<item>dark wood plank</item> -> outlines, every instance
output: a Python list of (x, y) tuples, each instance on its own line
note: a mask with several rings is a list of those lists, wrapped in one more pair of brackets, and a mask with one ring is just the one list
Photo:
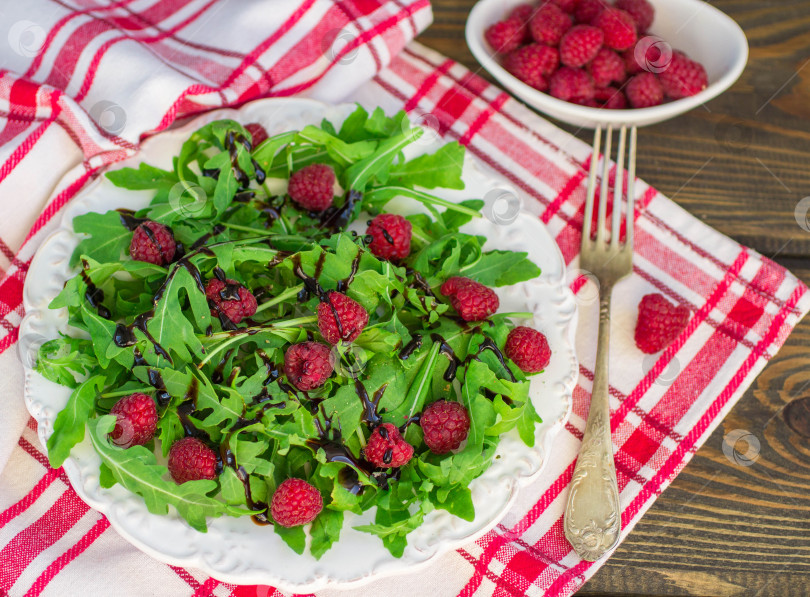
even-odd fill
[[(661, 495), (617, 552), (580, 592), (584, 595), (810, 595), (810, 438), (806, 437), (810, 407), (810, 390), (810, 322), (805, 320), (672, 485)], [(748, 36), (752, 51), (745, 73), (730, 91), (701, 108), (675, 120), (641, 130), (638, 174), (706, 223), (791, 269), (805, 282), (810, 284), (810, 233), (799, 225), (794, 213), (799, 202), (810, 193), (810, 4), (806, 0), (717, 0), (711, 3), (736, 19)], [(419, 40), (473, 69), (480, 72), (464, 41), (464, 22), (475, 0), (433, 0), (435, 23)], [(736, 430), (747, 430), (760, 445), (756, 460), (748, 467), (723, 453), (723, 437)], [(590, 133), (582, 130), (577, 136), (589, 141)]]

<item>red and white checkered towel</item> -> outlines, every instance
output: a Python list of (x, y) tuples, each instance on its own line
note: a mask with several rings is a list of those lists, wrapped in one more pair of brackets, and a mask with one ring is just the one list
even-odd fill
[[(394, 111), (403, 107), (446, 136), (466, 144), (472, 154), (523, 194), (524, 205), (542, 219), (561, 247), (580, 306), (579, 353), (582, 363), (571, 420), (560, 434), (543, 475), (523, 492), (504, 520), (481, 540), (444, 556), (413, 578), (400, 576), (353, 590), (352, 594), (468, 596), (572, 595), (600, 566), (579, 560), (563, 537), (562, 520), (564, 502), (586, 418), (592, 372), (597, 307), (576, 267), (590, 149), (456, 63), (409, 41), (431, 19), (427, 0), (298, 0), (210, 1), (198, 0), (125, 0), (101, 7), (88, 0), (28, 0), (2, 19), (17, 53), (0, 52), (6, 58), (0, 78), (0, 328), (0, 382), (4, 404), (0, 431), (0, 592), (17, 596), (82, 594), (267, 596), (282, 594), (269, 587), (234, 587), (194, 571), (164, 565), (140, 553), (117, 535), (103, 516), (89, 509), (73, 492), (62, 470), (50, 470), (22, 404), (22, 370), (14, 350), (21, 313), (21, 289), (31, 257), (58, 217), (60, 208), (107, 163), (132, 152), (142, 134), (167, 127), (177, 118), (211, 107), (242, 102), (264, 95), (301, 93), (329, 100), (348, 98)], [(808, 289), (786, 270), (705, 226), (652, 188), (638, 183), (635, 273), (614, 291), (611, 385), (612, 428), (626, 535), (724, 417), (810, 307)], [(691, 309), (689, 326), (665, 352), (646, 357), (635, 348), (632, 336), (638, 300), (648, 292), (659, 292)], [(52, 187), (66, 172), (69, 178), (53, 191)], [(319, 597), (346, 595), (330, 589)]]

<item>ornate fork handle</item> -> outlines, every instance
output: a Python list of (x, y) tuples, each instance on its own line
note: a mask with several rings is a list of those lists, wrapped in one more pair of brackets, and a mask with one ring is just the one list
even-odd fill
[(600, 311), (597, 350), (590, 410), (581, 449), (570, 486), (565, 515), (564, 531), (567, 538), (581, 558), (588, 561), (595, 561), (615, 546), (619, 539), (621, 520), (619, 497), (613, 453), (610, 426), (608, 383), (608, 368), (610, 313), (612, 286), (602, 288), (600, 299)]

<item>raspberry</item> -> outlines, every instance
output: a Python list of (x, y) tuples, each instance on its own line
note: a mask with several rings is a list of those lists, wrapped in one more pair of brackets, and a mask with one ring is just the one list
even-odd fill
[(374, 255), (381, 259), (394, 260), (403, 259), (408, 256), (410, 249), (412, 226), (408, 220), (399, 215), (385, 213), (377, 216), (372, 220), (367, 229), (366, 234), (371, 235), (372, 240), (368, 247)]
[(485, 38), (488, 44), (498, 53), (504, 54), (517, 49), (524, 40), (525, 30), (526, 25), (522, 22), (512, 18), (497, 22), (486, 29), (485, 34)]
[(305, 342), (291, 345), (286, 351), (284, 361), (284, 372), (290, 382), (299, 390), (307, 391), (320, 387), (333, 372), (334, 366), (330, 348), (324, 344), (312, 341)]
[(708, 84), (707, 73), (702, 65), (690, 59), (681, 52), (673, 52), (670, 64), (659, 75), (660, 81), (667, 96), (673, 99), (678, 99), (695, 95), (704, 89)]
[(636, 25), (631, 15), (623, 10), (612, 8), (606, 8), (594, 19), (592, 24), (603, 30), (604, 34), (604, 46), (617, 50), (625, 50), (631, 47), (637, 41)]
[(272, 497), (270, 508), (272, 517), (277, 524), (286, 527), (300, 526), (313, 521), (323, 509), (323, 499), (317, 488), (302, 479), (290, 478), (282, 482), (277, 488)]
[(496, 312), (499, 306), (499, 299), (493, 290), (477, 282), (465, 277), (451, 277), (441, 286), (441, 293), (448, 297), (451, 304), (464, 321), (481, 321)]
[(571, 17), (563, 11), (555, 4), (546, 4), (536, 11), (529, 24), (529, 27), (532, 37), (536, 42), (554, 46), (558, 44), (563, 35), (572, 25)]
[(334, 194), (334, 186), (336, 179), (334, 171), (328, 164), (310, 164), (292, 174), (289, 180), (288, 193), (292, 200), (305, 209), (316, 212), (322, 212), (332, 205)]
[(346, 342), (352, 342), (358, 337), (368, 322), (368, 314), (361, 305), (344, 294), (333, 291), (329, 291), (325, 300), (318, 305), (317, 312), (319, 330), (326, 341), (333, 345), (342, 340)]
[(504, 352), (521, 370), (527, 373), (536, 373), (542, 371), (550, 362), (551, 352), (546, 337), (540, 332), (532, 328), (524, 326), (518, 326), (509, 332), (505, 345)]
[(174, 258), (176, 250), (176, 243), (170, 229), (162, 224), (151, 221), (141, 223), (135, 230), (130, 245), (130, 255), (133, 260), (143, 261), (157, 265), (165, 265), (171, 262)]
[(586, 69), (592, 77), (597, 88), (607, 86), (611, 83), (622, 83), (626, 77), (624, 61), (617, 53), (607, 48), (601, 48)]
[(532, 37), (529, 27), (529, 23), (536, 9), (533, 5), (527, 4), (521, 4), (514, 8), (509, 14), (508, 18), (511, 19), (516, 20), (522, 24), (522, 36), (521, 43), (528, 43), (532, 41)]
[(605, 4), (603, 0), (580, 0), (575, 11), (575, 18), (577, 22), (584, 24), (589, 24), (605, 9)]
[(234, 280), (228, 279), (223, 281), (218, 278), (212, 278), (206, 285), (205, 293), (211, 308), (211, 314), (217, 316), (224, 316), (234, 324), (240, 323), (242, 319), (254, 315), (257, 309), (257, 302), (253, 294), (246, 288)]
[(604, 35), (601, 29), (587, 25), (576, 25), (566, 32), (562, 38), (559, 47), (560, 61), (567, 66), (574, 67), (578, 67), (583, 66), (592, 60), (597, 54), (602, 46)]
[(646, 0), (617, 0), (615, 4), (616, 8), (623, 10), (629, 14), (634, 19), (639, 33), (646, 31), (652, 24), (654, 17), (654, 7)]
[(559, 62), (559, 54), (557, 49), (550, 46), (534, 43), (525, 46), (507, 55), (504, 59), (503, 65), (506, 70), (525, 83), (536, 89), (543, 91), (548, 88), (547, 78), (557, 69)]
[(561, 9), (567, 13), (573, 13), (578, 3), (578, 0), (551, 0)]
[(115, 426), (109, 437), (115, 445), (125, 448), (135, 445), (145, 445), (154, 435), (156, 430), (158, 417), (155, 402), (150, 396), (140, 393), (135, 393), (118, 400), (109, 413), (116, 415), (117, 419)]
[(181, 484), (190, 481), (204, 479), (213, 480), (217, 475), (217, 456), (213, 450), (200, 440), (194, 437), (184, 437), (173, 444), (169, 450), (168, 459), (168, 469), (175, 482)]
[(660, 105), (663, 101), (663, 88), (657, 77), (653, 74), (648, 72), (642, 72), (632, 77), (626, 85), (625, 90), (628, 100), (633, 108), (642, 108)]
[(598, 102), (602, 102), (601, 107), (607, 109), (627, 109), (627, 99), (623, 92), (613, 87), (596, 88), (595, 98)]
[(364, 449), (365, 458), (377, 467), (388, 468), (395, 468), (407, 464), (413, 455), (415, 449), (402, 438), (397, 427), (390, 423), (383, 423), (374, 429)]
[(660, 351), (667, 347), (685, 328), (689, 318), (689, 309), (682, 305), (672, 305), (663, 295), (655, 293), (644, 296), (639, 304), (639, 310), (638, 319), (635, 331), (635, 343), (642, 352), (652, 354)]
[(571, 101), (592, 99), (594, 95), (595, 91), (594, 83), (592, 78), (585, 70), (568, 67), (562, 67), (550, 78), (550, 94), (555, 97), (567, 101)]
[(425, 408), (420, 418), (420, 424), (423, 431), (425, 443), (431, 451), (437, 454), (442, 454), (457, 449), (466, 438), (470, 427), (470, 417), (465, 407), (461, 403), (441, 400), (431, 404)]
[(250, 123), (243, 126), (250, 133), (252, 141), (252, 147), (255, 148), (268, 138), (268, 134), (265, 128), (261, 124), (257, 123)]

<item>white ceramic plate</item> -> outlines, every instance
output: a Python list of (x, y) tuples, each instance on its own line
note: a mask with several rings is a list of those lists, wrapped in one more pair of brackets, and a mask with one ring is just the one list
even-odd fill
[[(141, 498), (117, 485), (109, 490), (99, 487), (99, 458), (87, 438), (73, 450), (64, 467), (73, 487), (83, 500), (107, 517), (114, 528), (135, 546), (159, 560), (176, 565), (198, 568), (221, 580), (241, 584), (268, 584), (284, 589), (310, 592), (326, 587), (349, 587), (394, 573), (409, 572), (443, 552), (464, 545), (491, 529), (507, 510), (520, 488), (538, 474), (549, 457), (554, 437), (570, 413), (572, 390), (579, 371), (574, 346), (576, 303), (565, 282), (565, 267), (558, 247), (537, 218), (521, 212), (511, 224), (497, 225), (485, 217), (468, 226), (470, 232), (489, 236), (488, 247), (527, 251), (544, 272), (538, 279), (499, 290), (502, 311), (530, 311), (536, 316), (532, 324), (545, 333), (554, 354), (548, 369), (531, 380), (531, 399), (544, 422), (537, 427), (535, 448), (528, 448), (515, 436), (503, 437), (493, 466), (470, 485), (477, 516), (469, 523), (438, 509), (427, 516), (423, 525), (411, 534), (403, 557), (392, 558), (377, 537), (350, 528), (373, 518), (370, 512), (361, 517), (348, 513), (340, 541), (318, 561), (308, 555), (298, 556), (270, 528), (257, 526), (248, 518), (221, 518), (210, 520), (207, 534), (192, 530), (175, 512), (167, 516), (150, 515)], [(55, 417), (66, 403), (71, 390), (46, 380), (30, 368), (38, 345), (67, 329), (65, 311), (46, 308), (67, 279), (75, 275), (67, 263), (80, 237), (72, 231), (72, 218), (83, 213), (124, 207), (137, 209), (147, 205), (152, 193), (118, 189), (102, 177), (84, 190), (67, 206), (60, 228), (44, 242), (31, 264), (24, 291), (25, 318), (21, 327), (20, 344), (26, 366), (25, 402), (36, 422), (43, 446), (51, 434)], [(238, 110), (220, 110), (206, 114), (183, 127), (162, 133), (146, 141), (138, 155), (114, 167), (133, 167), (142, 161), (167, 169), (190, 133), (209, 121), (222, 118), (262, 123), (271, 135), (310, 124), (318, 124), (325, 117), (338, 124), (355, 108), (352, 104), (333, 107), (310, 100), (273, 99), (254, 102)], [(454, 201), (484, 195), (488, 189), (504, 189), (505, 182), (485, 176), (468, 157), (464, 178), (468, 191), (440, 192), (443, 197)], [(419, 141), (418, 152), (433, 152), (440, 141)]]
[[(471, 12), (466, 25), (466, 40), (476, 60), (506, 88), (529, 105), (554, 118), (572, 125), (590, 128), (605, 124), (646, 126), (676, 117), (714, 98), (727, 89), (739, 78), (747, 62), (748, 44), (744, 33), (737, 23), (721, 11), (701, 0), (649, 0), (655, 9), (655, 19), (648, 34), (662, 38), (672, 49), (682, 51), (705, 66), (709, 80), (708, 87), (694, 96), (643, 109), (607, 110), (583, 106), (560, 100), (527, 85), (506, 71), (494, 57), (494, 52), (485, 40), (484, 33), (487, 27), (505, 17), (513, 8), (527, 0), (480, 0)], [(651, 65), (653, 72), (666, 65)]]

